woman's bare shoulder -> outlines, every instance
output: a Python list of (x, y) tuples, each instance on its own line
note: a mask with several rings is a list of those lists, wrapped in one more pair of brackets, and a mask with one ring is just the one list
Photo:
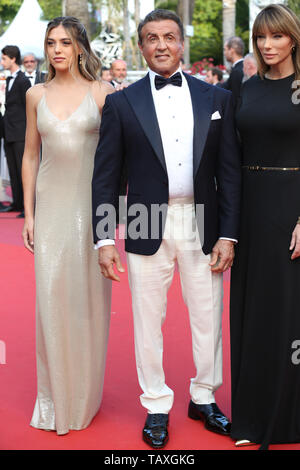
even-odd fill
[(27, 99), (28, 102), (34, 104), (38, 103), (44, 94), (46, 89), (46, 85), (42, 83), (38, 84), (37, 84), (28, 89), (26, 93)]
[(92, 92), (95, 99), (100, 109), (102, 109), (104, 105), (105, 101), (107, 95), (115, 92), (115, 90), (113, 86), (108, 82), (101, 80), (97, 81), (94, 81), (92, 85)]
[(93, 82), (92, 86), (93, 92), (94, 92), (99, 95), (101, 95), (105, 97), (108, 94), (114, 93), (115, 92), (115, 88), (108, 82), (103, 80), (97, 80)]

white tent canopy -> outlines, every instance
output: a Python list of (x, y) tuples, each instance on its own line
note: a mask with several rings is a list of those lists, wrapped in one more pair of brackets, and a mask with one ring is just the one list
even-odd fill
[(0, 38), (0, 50), (7, 45), (15, 45), (19, 47), (23, 56), (26, 52), (31, 52), (35, 54), (37, 58), (41, 59), (44, 55), (43, 48), (44, 40), (47, 24), (47, 22), (41, 20), (42, 10), (37, 0), (24, 0), (16, 16), (4, 34)]

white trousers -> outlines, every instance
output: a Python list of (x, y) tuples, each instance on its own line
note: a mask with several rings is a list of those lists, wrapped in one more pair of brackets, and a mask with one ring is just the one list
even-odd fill
[(174, 393), (166, 384), (163, 366), (163, 337), (161, 328), (166, 316), (167, 293), (172, 281), (176, 261), (180, 275), (183, 297), (188, 308), (192, 335), (193, 357), (197, 375), (191, 379), (190, 394), (194, 404), (206, 404), (214, 402), (214, 392), (222, 384), (222, 319), (223, 279), (222, 274), (212, 273), (209, 264), (212, 255), (204, 255), (199, 240), (189, 241), (193, 237), (192, 229), (195, 225), (194, 201), (185, 199), (174, 199), (169, 201), (164, 238), (158, 251), (154, 255), (149, 256), (127, 253), (128, 272), (132, 298), (136, 361), (139, 383), (143, 393), (140, 398), (143, 406), (151, 413), (169, 413), (173, 405)]

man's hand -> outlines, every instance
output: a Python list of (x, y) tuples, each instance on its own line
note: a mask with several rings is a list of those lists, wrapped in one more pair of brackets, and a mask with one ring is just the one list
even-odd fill
[(115, 89), (117, 90), (115, 91), (120, 91), (124, 89), (125, 88), (127, 88), (130, 84), (127, 82), (123, 82), (123, 83), (116, 85)]
[(107, 245), (99, 248), (98, 261), (101, 271), (101, 272), (105, 278), (109, 279), (121, 282), (120, 281), (120, 277), (115, 273), (113, 267), (115, 263), (118, 272), (126, 272), (121, 263), (120, 256), (118, 251), (114, 245)]
[(290, 245), (290, 250), (293, 250), (293, 252), (291, 256), (291, 260), (293, 260), (299, 257), (300, 255), (300, 225), (298, 224), (297, 224), (292, 234), (292, 237)]
[(219, 239), (213, 248), (211, 262), (210, 261), (211, 271), (217, 273), (221, 273), (225, 271), (232, 266), (234, 257), (234, 242), (226, 240)]

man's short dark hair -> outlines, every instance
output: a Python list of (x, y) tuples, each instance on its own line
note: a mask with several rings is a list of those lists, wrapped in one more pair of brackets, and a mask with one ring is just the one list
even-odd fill
[(184, 30), (182, 22), (178, 15), (174, 12), (169, 10), (163, 9), (156, 9), (149, 13), (139, 24), (138, 29), (138, 33), (139, 43), (142, 44), (142, 34), (141, 36), (142, 29), (148, 22), (170, 20), (174, 21), (178, 26), (180, 31), (181, 39), (184, 40)]
[(236, 36), (232, 37), (230, 37), (226, 42), (227, 47), (229, 48), (233, 48), (235, 51), (239, 56), (243, 56), (245, 47), (244, 42), (240, 37)]
[(16, 63), (17, 65), (21, 65), (21, 56), (20, 49), (16, 46), (12, 45), (8, 45), (4, 47), (1, 52), (5, 55), (9, 57), (11, 59), (15, 58), (16, 59)]
[(223, 73), (219, 68), (215, 67), (214, 67), (211, 69), (212, 73), (213, 76), (217, 75), (218, 81), (222, 81), (223, 77)]

